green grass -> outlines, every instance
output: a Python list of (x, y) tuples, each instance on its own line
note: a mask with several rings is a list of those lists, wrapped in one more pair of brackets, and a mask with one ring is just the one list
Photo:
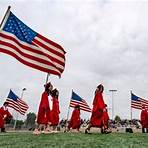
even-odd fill
[(50, 134), (46, 135), (44, 134), (38, 135), (34, 135), (31, 133), (24, 133), (18, 132), (20, 133), (11, 133), (1, 134), (0, 132), (0, 147), (5, 148), (148, 148), (148, 134), (135, 133), (133, 134), (127, 133), (120, 134), (122, 133), (114, 133), (105, 135), (100, 133), (96, 134), (86, 134), (88, 135), (81, 133), (62, 133)]

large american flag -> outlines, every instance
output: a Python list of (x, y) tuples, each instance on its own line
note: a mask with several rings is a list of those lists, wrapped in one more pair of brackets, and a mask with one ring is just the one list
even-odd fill
[(2, 52), (12, 56), (22, 63), (26, 65), (44, 72), (46, 72), (50, 74), (59, 75), (59, 77), (64, 70), (65, 64), (65, 52), (63, 48), (58, 44), (48, 39), (34, 31), (26, 25), (20, 20), (19, 20), (10, 10), (0, 31), (0, 52)]
[(131, 107), (136, 109), (140, 109), (141, 110), (142, 109), (142, 105), (144, 105), (148, 110), (148, 100), (146, 100), (137, 96), (132, 93), (131, 94)]
[(20, 99), (11, 89), (10, 91), (7, 98), (5, 102), (9, 103), (8, 104), (8, 107), (10, 107), (17, 111), (18, 112), (23, 115), (25, 115), (25, 114), (27, 111), (29, 107), (28, 106), (26, 103), (26, 102), (23, 101), (21, 97)]
[(70, 102), (70, 107), (76, 107), (74, 106), (79, 105), (81, 110), (88, 111), (86, 112), (91, 112), (91, 108), (88, 106), (87, 102), (74, 92), (72, 90), (72, 94)]

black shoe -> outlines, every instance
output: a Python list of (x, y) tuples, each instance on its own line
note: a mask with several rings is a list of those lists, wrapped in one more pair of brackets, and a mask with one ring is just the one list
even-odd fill
[(5, 128), (1, 128), (1, 132), (6, 133), (6, 132)]
[(85, 130), (85, 134), (88, 134), (88, 132), (86, 128)]
[(104, 134), (105, 132), (105, 130), (101, 129), (101, 134)]
[(85, 129), (85, 134), (92, 134), (88, 132), (88, 129)]

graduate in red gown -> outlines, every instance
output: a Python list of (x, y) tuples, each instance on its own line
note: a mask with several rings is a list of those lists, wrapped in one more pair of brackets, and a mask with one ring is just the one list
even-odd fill
[(111, 131), (111, 129), (109, 127), (109, 117), (107, 109), (107, 104), (105, 104), (105, 106), (103, 110), (103, 124), (102, 133), (110, 133)]
[(99, 85), (98, 85), (95, 92), (95, 96), (93, 102), (93, 106), (92, 113), (88, 127), (87, 129), (86, 127), (85, 133), (89, 133), (87, 132), (89, 131), (91, 127), (96, 127), (101, 128), (101, 130), (102, 132), (104, 127), (103, 122), (103, 111), (105, 107), (105, 103), (104, 102), (102, 92), (103, 94), (104, 88), (102, 84), (101, 84)]
[(47, 126), (51, 123), (50, 110), (49, 102), (48, 97), (51, 92), (53, 88), (52, 84), (50, 82), (45, 85), (45, 90), (42, 94), (41, 99), (39, 106), (37, 117), (37, 121), (38, 127), (39, 128), (35, 129), (34, 134), (40, 134), (41, 128), (44, 127), (44, 131), (46, 127), (47, 129)]
[(52, 103), (51, 117), (51, 125), (53, 126), (53, 130), (55, 130), (55, 129), (59, 123), (59, 116), (60, 112), (59, 107), (59, 100), (58, 102), (59, 91), (56, 89), (54, 89), (51, 94), (52, 98), (52, 102), (53, 104)]
[(7, 108), (8, 104), (8, 103), (5, 102), (1, 108), (0, 109), (0, 124), (1, 132), (6, 132), (5, 129), (5, 123), (8, 119), (9, 120), (13, 118), (11, 114), (8, 110)]
[(73, 129), (77, 129), (77, 131), (79, 131), (81, 123), (80, 114), (80, 106), (78, 105), (76, 105), (72, 113), (72, 115), (68, 125), (68, 131), (72, 128)]
[(142, 105), (142, 109), (140, 117), (141, 118), (142, 132), (143, 133), (147, 132), (148, 134), (148, 113), (144, 105)]

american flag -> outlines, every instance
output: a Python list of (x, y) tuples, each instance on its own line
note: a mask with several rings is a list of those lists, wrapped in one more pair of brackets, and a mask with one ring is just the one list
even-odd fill
[(86, 112), (91, 112), (91, 108), (89, 107), (86, 101), (76, 94), (76, 93), (72, 91), (72, 96), (70, 102), (70, 107), (76, 107), (74, 106), (79, 105), (81, 110), (88, 111)]
[(46, 72), (50, 74), (59, 75), (59, 77), (64, 70), (65, 64), (65, 52), (63, 48), (58, 44), (48, 39), (34, 31), (26, 25), (20, 20), (10, 11), (9, 12), (7, 18), (3, 24), (2, 28), (0, 31), (0, 52), (7, 54), (12, 56), (22, 63), (26, 65), (44, 72)]
[(29, 107), (28, 106), (26, 103), (26, 102), (23, 101), (21, 97), (21, 100), (11, 89), (10, 91), (7, 98), (5, 102), (9, 103), (8, 104), (8, 107), (10, 107), (17, 111), (18, 112), (23, 115), (25, 115), (25, 114), (27, 111)]
[(131, 107), (136, 109), (140, 109), (141, 111), (143, 104), (148, 110), (148, 100), (143, 99), (137, 96), (132, 93), (131, 94)]

